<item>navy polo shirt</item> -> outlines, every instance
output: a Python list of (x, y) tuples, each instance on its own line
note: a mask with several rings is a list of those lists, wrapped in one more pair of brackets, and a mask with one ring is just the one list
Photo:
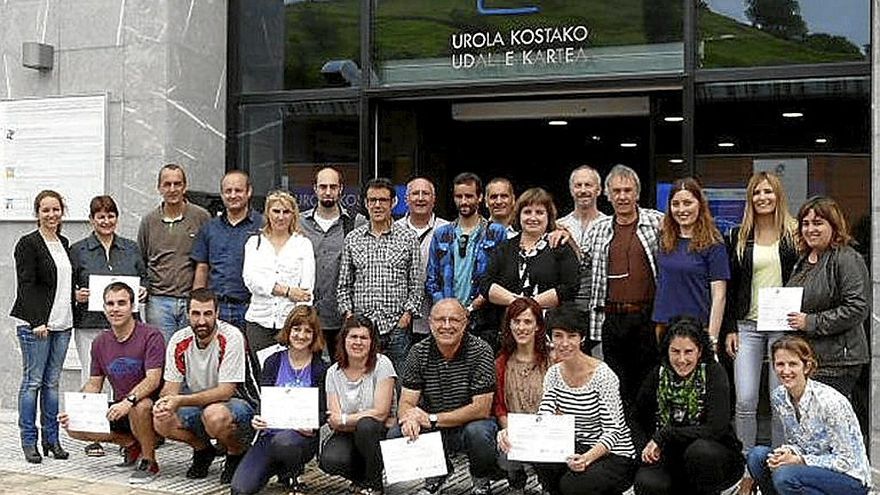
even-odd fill
[(201, 228), (194, 242), (190, 257), (197, 263), (207, 263), (209, 267), (209, 288), (219, 296), (234, 298), (244, 301), (249, 301), (250, 293), (244, 284), (242, 274), (245, 244), (249, 237), (258, 233), (262, 223), (262, 215), (250, 208), (247, 217), (234, 226), (228, 221), (225, 211), (221, 216), (213, 218)]

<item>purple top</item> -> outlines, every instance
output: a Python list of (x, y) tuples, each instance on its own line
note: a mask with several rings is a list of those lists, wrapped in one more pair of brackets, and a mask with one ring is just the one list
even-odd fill
[(293, 388), (312, 387), (311, 370), (311, 363), (300, 370), (295, 370), (291, 365), (286, 352), (281, 357), (278, 373), (275, 382), (275, 386), (282, 387), (289, 387)]
[(159, 330), (142, 322), (136, 322), (132, 335), (125, 342), (118, 342), (112, 330), (105, 330), (93, 341), (91, 349), (91, 376), (99, 376), (106, 377), (112, 386), (115, 399), (119, 400), (127, 396), (134, 387), (145, 378), (147, 369), (157, 369), (161, 371), (164, 367), (165, 349), (164, 338)]
[(711, 297), (710, 282), (730, 279), (730, 271), (727, 253), (722, 243), (715, 244), (700, 252), (688, 251), (690, 239), (679, 239), (675, 249), (667, 254), (661, 250), (657, 253), (658, 278), (654, 304), (653, 321), (666, 324), (672, 317), (685, 315), (697, 318), (704, 325), (708, 324), (711, 305)]

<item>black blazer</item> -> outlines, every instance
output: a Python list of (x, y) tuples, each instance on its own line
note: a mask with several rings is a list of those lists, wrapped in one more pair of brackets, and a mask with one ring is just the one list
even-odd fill
[[(10, 315), (14, 317), (28, 322), (32, 329), (47, 324), (55, 296), (57, 277), (56, 266), (46, 244), (39, 231), (34, 231), (20, 238), (16, 244), (14, 252), (17, 280), (17, 294)], [(59, 239), (69, 256), (69, 242), (67, 238), (59, 235)], [(71, 292), (71, 306), (75, 299)], [(71, 274), (71, 287), (73, 287), (73, 280)]]

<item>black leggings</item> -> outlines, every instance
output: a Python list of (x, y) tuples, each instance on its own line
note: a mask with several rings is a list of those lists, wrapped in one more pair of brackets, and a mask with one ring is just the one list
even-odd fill
[(354, 432), (334, 432), (324, 445), (320, 457), (320, 468), (329, 474), (338, 475), (360, 484), (366, 488), (382, 489), (382, 473), (383, 465), (381, 459), (379, 441), (385, 439), (386, 429), (382, 423), (370, 417), (364, 417), (358, 421)]
[(566, 464), (534, 464), (535, 468), (542, 486), (550, 491), (551, 495), (619, 495), (625, 491), (632, 485), (633, 477), (638, 465), (634, 459), (613, 454), (609, 454), (591, 464), (585, 471), (579, 472), (571, 471)]
[(683, 452), (667, 451), (661, 452), (661, 462), (641, 467), (635, 477), (635, 492), (639, 495), (663, 495), (667, 494), (698, 495), (716, 494), (735, 483), (743, 474), (744, 459), (739, 451), (728, 447), (714, 440), (698, 439), (688, 445)]

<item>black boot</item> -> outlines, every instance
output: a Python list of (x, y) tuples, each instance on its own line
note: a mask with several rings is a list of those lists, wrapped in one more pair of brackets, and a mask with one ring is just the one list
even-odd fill
[(69, 458), (69, 453), (63, 449), (60, 443), (51, 444), (47, 443), (42, 443), (43, 451), (44, 456), (49, 457), (53, 457), (59, 460), (65, 460)]
[(35, 445), (28, 445), (22, 447), (22, 448), (26, 461), (30, 463), (37, 464), (42, 462), (42, 457), (37, 449)]

